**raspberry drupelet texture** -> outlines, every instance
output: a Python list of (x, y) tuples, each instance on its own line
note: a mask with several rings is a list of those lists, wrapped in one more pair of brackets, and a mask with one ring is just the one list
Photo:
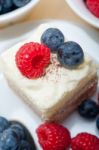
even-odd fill
[(83, 133), (79, 133), (77, 136), (72, 139), (72, 150), (99, 150), (99, 141), (98, 137), (97, 137), (94, 135), (84, 132)]
[(42, 44), (32, 42), (24, 44), (21, 48), (20, 48), (16, 54), (16, 59), (15, 57), (16, 63), (16, 64), (21, 73), (26, 77), (30, 79), (37, 78), (41, 77), (45, 73), (45, 69), (48, 65), (50, 62), (50, 49), (46, 46)]
[(45, 123), (41, 125), (40, 125), (36, 131), (38, 136), (39, 142), (41, 146), (43, 149), (44, 150), (66, 150), (70, 147), (71, 141), (70, 133), (69, 132), (66, 128), (61, 125), (54, 123)]
[(86, 4), (88, 8), (95, 16), (99, 18), (99, 0), (86, 0)]

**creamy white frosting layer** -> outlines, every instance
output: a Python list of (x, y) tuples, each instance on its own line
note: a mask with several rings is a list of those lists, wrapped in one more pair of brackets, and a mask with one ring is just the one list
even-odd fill
[[(1, 66), (4, 73), (11, 79), (13, 83), (21, 89), (18, 89), (24, 92), (22, 93), (25, 93), (30, 100), (30, 101), (34, 106), (35, 107), (42, 112), (46, 112), (47, 109), (49, 109), (54, 106), (60, 101), (62, 101), (62, 98), (64, 94), (68, 94), (68, 92), (72, 92), (73, 91), (78, 87), (79, 83), (83, 82), (83, 80), (88, 80), (88, 76), (90, 76), (90, 74), (96, 74), (96, 68), (93, 62), (90, 58), (89, 56), (85, 55), (85, 59), (84, 61), (78, 68), (70, 70), (65, 68), (61, 66), (57, 59), (56, 55), (54, 54), (51, 55), (51, 63), (46, 69), (46, 75), (40, 78), (36, 79), (29, 79), (22, 75), (18, 69), (15, 62), (15, 57), (16, 53), (20, 47), (21, 46), (25, 43), (27, 42), (27, 43), (32, 41), (36, 42), (40, 42), (40, 38), (42, 34), (46, 29), (50, 27), (50, 26), (46, 24), (42, 24), (41, 26), (36, 29), (32, 36), (28, 40), (19, 43), (9, 49), (1, 55)], [(64, 35), (65, 37), (65, 32)]]

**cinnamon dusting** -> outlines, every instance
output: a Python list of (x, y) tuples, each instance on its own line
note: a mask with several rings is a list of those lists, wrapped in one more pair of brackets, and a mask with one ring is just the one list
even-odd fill
[(49, 66), (48, 67), (47, 69), (46, 67), (46, 73), (44, 77), (43, 75), (43, 79), (49, 81), (56, 83), (60, 81), (61, 77), (61, 71), (62, 65), (60, 63), (59, 61), (58, 63), (57, 56), (56, 54), (51, 54), (51, 62)]

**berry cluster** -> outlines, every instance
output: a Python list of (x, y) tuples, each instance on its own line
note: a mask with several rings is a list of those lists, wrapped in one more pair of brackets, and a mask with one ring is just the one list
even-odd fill
[(40, 144), (43, 149), (44, 150), (69, 150), (67, 149), (71, 148), (71, 150), (99, 150), (99, 140), (97, 136), (96, 138), (96, 136), (86, 132), (79, 133), (78, 135), (73, 138), (71, 138), (70, 133), (67, 128), (66, 128), (61, 125), (54, 123), (45, 123), (43, 124), (38, 127), (36, 133), (37, 131), (38, 139)]
[[(99, 150), (99, 138), (94, 135), (90, 134), (91, 133), (84, 132), (77, 134), (75, 137), (71, 138), (71, 135), (68, 129), (59, 124), (55, 123), (42, 123), (36, 130), (36, 131), (38, 138), (40, 144), (43, 149), (44, 150), (69, 150), (67, 149), (71, 148), (71, 150)], [(36, 148), (33, 139), (27, 129), (20, 123), (16, 121), (9, 121), (3, 117), (0, 117), (0, 150), (36, 150)]]
[(22, 46), (18, 51), (16, 54), (16, 64), (21, 73), (25, 76), (30, 79), (38, 78), (44, 75), (45, 73), (45, 68), (49, 65), (50, 61), (50, 52), (52, 52), (57, 53), (57, 57), (59, 61), (63, 66), (69, 68), (69, 69), (73, 68), (72, 69), (76, 67), (83, 62), (84, 58), (84, 54), (82, 49), (78, 43), (72, 41), (66, 42), (64, 42), (64, 36), (62, 32), (59, 29), (55, 28), (49, 28), (42, 34), (41, 39), (41, 44), (34, 42), (27, 43)]
[[(69, 132), (67, 128), (66, 128), (61, 125), (54, 123), (44, 123), (38, 127), (36, 131), (37, 133), (38, 139), (40, 144), (43, 149), (44, 150), (69, 150), (67, 149), (71, 148), (71, 150), (99, 150), (99, 138), (94, 135), (90, 134), (91, 133), (84, 132), (77, 134), (75, 137), (71, 138), (70, 132)], [(86, 119), (92, 120), (96, 118), (99, 113), (99, 105), (94, 101), (90, 99), (83, 101), (82, 104), (78, 107), (78, 111), (80, 115)], [(99, 118), (98, 116), (96, 123), (97, 129), (99, 129)], [(98, 96), (98, 101), (99, 99), (99, 94)]]
[(32, 0), (0, 0), (0, 15), (7, 13), (16, 9), (24, 6)]
[(42, 34), (41, 39), (41, 43), (45, 44), (47, 46), (51, 49), (52, 52), (57, 53), (57, 56), (59, 61), (63, 66), (68, 68), (72, 68), (76, 67), (83, 62), (84, 58), (84, 54), (82, 49), (80, 45), (77, 43), (73, 41), (64, 42), (64, 36), (62, 32), (60, 30), (56, 28), (49, 28)]
[(36, 148), (33, 140), (30, 134), (26, 128), (20, 123), (15, 121), (9, 121), (3, 117), (0, 117), (0, 150), (36, 150)]

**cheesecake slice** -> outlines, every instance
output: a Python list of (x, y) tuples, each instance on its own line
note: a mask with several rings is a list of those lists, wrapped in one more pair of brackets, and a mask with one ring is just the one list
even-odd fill
[[(51, 53), (50, 58), (50, 64), (46, 67), (45, 72), (46, 73), (38, 78), (28, 78), (22, 74), (17, 66), (16, 61), (16, 54), (20, 48), (22, 46), (26, 43), (32, 42), (36, 42), (40, 43), (40, 39), (43, 33), (46, 29), (50, 28), (50, 26), (46, 24), (41, 24), (35, 31), (31, 37), (25, 41), (19, 43), (9, 49), (0, 56), (0, 65), (6, 79), (7, 79), (8, 83), (13, 90), (21, 97), (21, 99), (25, 101), (32, 109), (34, 111), (40, 116), (42, 120), (47, 121), (61, 121), (63, 120), (75, 110), (82, 101), (90, 97), (95, 93), (97, 86), (98, 79), (97, 74), (97, 70), (96, 65), (90, 57), (86, 54), (84, 54), (84, 61), (79, 65), (75, 68), (71, 69), (67, 68), (60, 64), (60, 63), (57, 58), (57, 54), (55, 53)], [(66, 42), (66, 37), (65, 40)]]

